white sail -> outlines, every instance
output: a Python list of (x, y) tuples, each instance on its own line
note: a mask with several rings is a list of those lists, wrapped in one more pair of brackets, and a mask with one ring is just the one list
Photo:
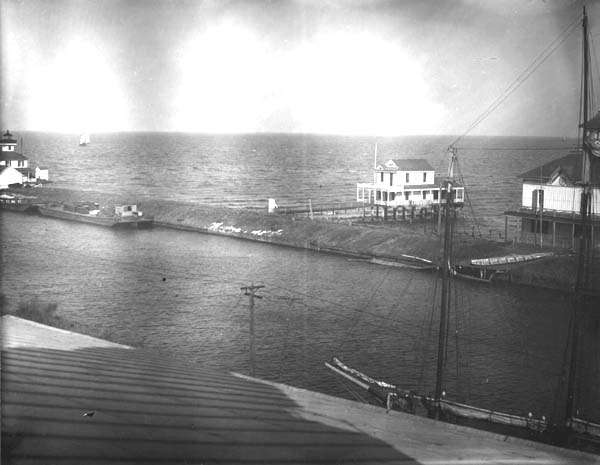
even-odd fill
[(90, 143), (90, 135), (87, 133), (83, 133), (80, 137), (79, 145), (86, 145)]

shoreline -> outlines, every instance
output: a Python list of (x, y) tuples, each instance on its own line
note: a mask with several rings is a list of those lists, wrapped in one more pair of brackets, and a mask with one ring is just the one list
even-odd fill
[[(418, 257), (438, 263), (441, 255), (440, 237), (432, 231), (434, 225), (431, 220), (409, 222), (390, 222), (370, 221), (359, 218), (318, 217), (311, 219), (306, 215), (298, 216), (267, 213), (267, 208), (259, 209), (232, 208), (219, 206), (135, 196), (139, 206), (145, 215), (154, 217), (155, 225), (159, 227), (242, 239), (322, 253), (328, 253), (372, 262), (373, 259), (388, 261), (390, 265), (414, 268), (415, 262), (406, 257)], [(497, 282), (546, 288), (567, 292), (571, 291), (576, 270), (576, 260), (571, 253), (557, 250), (555, 256), (541, 260), (512, 265), (510, 269), (510, 282), (503, 280)], [(529, 245), (498, 242), (462, 234), (455, 238), (454, 254), (456, 263), (468, 263), (468, 259), (508, 255), (512, 253), (533, 253), (542, 250)], [(11, 191), (36, 197), (35, 203), (93, 201), (109, 207), (124, 203), (129, 203), (132, 196), (73, 190), (46, 186), (36, 189), (17, 189)]]

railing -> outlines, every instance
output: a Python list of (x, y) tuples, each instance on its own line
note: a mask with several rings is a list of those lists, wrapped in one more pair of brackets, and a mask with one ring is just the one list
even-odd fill
[(304, 214), (323, 215), (333, 215), (351, 212), (354, 211), (358, 214), (357, 210), (363, 211), (364, 205), (362, 202), (349, 202), (339, 203), (317, 204), (312, 204), (310, 201), (302, 204), (296, 204), (280, 206), (276, 208), (275, 213), (277, 214), (292, 215)]

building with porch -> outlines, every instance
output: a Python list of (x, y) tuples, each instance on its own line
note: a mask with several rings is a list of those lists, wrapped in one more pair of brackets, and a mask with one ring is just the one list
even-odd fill
[[(357, 201), (377, 207), (383, 207), (386, 215), (389, 207), (395, 213), (398, 208), (407, 209), (436, 207), (445, 202), (446, 191), (443, 187), (443, 179), (435, 175), (435, 171), (425, 159), (390, 159), (385, 162), (374, 166), (373, 183), (357, 183)], [(464, 203), (464, 187), (456, 184), (454, 187), (456, 203)]]
[[(583, 157), (580, 149), (519, 175), (523, 179), (521, 205), (517, 210), (506, 211), (505, 216), (520, 218), (520, 240), (542, 246), (576, 249), (581, 232), (581, 222), (582, 169)], [(592, 159), (591, 174), (591, 203), (590, 216), (592, 244), (597, 248), (600, 243), (600, 159)]]

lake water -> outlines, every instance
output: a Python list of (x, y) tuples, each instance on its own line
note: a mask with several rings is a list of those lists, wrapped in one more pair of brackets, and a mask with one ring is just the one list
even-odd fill
[[(382, 161), (391, 158), (426, 158), (439, 174), (446, 174), (448, 158), (446, 148), (453, 138), (447, 136), (382, 138), (274, 134), (234, 135), (211, 135), (162, 133), (126, 133), (93, 135), (91, 145), (79, 148), (77, 135), (24, 133), (24, 152), (36, 164), (48, 167), (55, 186), (129, 194), (134, 201), (137, 195), (150, 195), (158, 197), (234, 206), (266, 206), (266, 198), (275, 198), (279, 204), (321, 202), (351, 201), (356, 199), (356, 182), (371, 182), (375, 142), (379, 143), (377, 160)], [(465, 215), (474, 216), (482, 227), (504, 229), (503, 211), (520, 203), (520, 173), (565, 154), (574, 141), (549, 138), (468, 137), (459, 146), (458, 154), (460, 167), (473, 209), (465, 208)]]
[[(334, 355), (369, 374), (423, 392), (433, 391), (436, 349), (438, 284), (433, 274), (381, 267), (339, 257), (221, 237), (160, 229), (145, 231), (115, 231), (87, 225), (1, 212), (2, 278), (0, 289), (11, 307), (31, 299), (58, 304), (59, 314), (110, 334), (114, 338), (219, 369), (249, 373), (248, 301), (239, 288), (253, 283), (265, 285), (255, 309), (257, 376), (350, 398), (349, 388), (323, 366)], [(48, 167), (57, 186), (233, 205), (261, 205), (267, 196), (291, 202), (307, 197), (315, 201), (352, 200), (356, 182), (369, 180), (373, 139), (268, 135), (246, 136), (209, 136), (162, 134), (123, 134), (95, 136), (89, 147), (79, 148), (75, 136), (28, 134), (24, 150), (33, 159)], [(454, 291), (445, 386), (449, 398), (509, 412), (551, 417), (558, 407), (556, 396), (561, 379), (570, 308), (569, 298), (555, 291), (456, 282)], [(477, 216), (489, 224), (519, 196), (516, 174), (552, 157), (549, 150), (502, 151), (490, 149), (482, 159), (469, 149), (461, 160)], [(600, 420), (600, 370), (598, 317), (586, 323), (577, 399), (580, 415)], [(424, 154), (439, 171), (444, 165), (444, 137), (380, 140), (380, 159), (397, 155), (399, 148), (414, 157)], [(494, 139), (495, 147), (554, 144), (556, 140)], [(485, 143), (483, 139), (469, 139), (472, 147)]]

